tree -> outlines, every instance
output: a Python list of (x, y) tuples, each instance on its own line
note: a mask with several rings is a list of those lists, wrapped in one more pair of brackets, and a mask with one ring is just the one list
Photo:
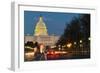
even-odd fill
[(81, 30), (80, 26), (81, 27), (80, 23), (79, 18), (73, 18), (71, 22), (68, 24), (66, 24), (66, 27), (63, 34), (58, 41), (57, 44), (59, 44), (63, 45), (67, 43), (68, 42), (74, 43), (72, 42), (75, 42), (73, 41), (78, 42), (81, 37), (82, 39), (82, 35), (80, 31)]
[(90, 36), (90, 14), (84, 14), (80, 16), (80, 20), (83, 27), (82, 29), (84, 33), (84, 37), (87, 41)]
[(34, 45), (32, 41), (28, 41), (25, 45), (26, 46), (34, 47)]
[(84, 35), (84, 48), (90, 51), (90, 39), (89, 41), (90, 35), (90, 14), (84, 14), (80, 16), (81, 25), (83, 26), (82, 30)]
[(84, 48), (85, 51), (86, 49), (89, 50), (90, 48), (90, 43), (89, 39), (90, 35), (90, 14), (81, 14), (79, 17), (79, 18), (74, 17), (71, 21), (70, 23), (67, 23), (63, 34), (61, 36), (57, 43), (57, 45), (61, 44), (59, 45), (65, 45), (69, 42), (71, 42), (73, 44), (75, 41), (77, 43), (76, 48), (78, 48), (76, 49), (81, 48), (80, 45), (80, 40), (82, 40), (82, 44)]

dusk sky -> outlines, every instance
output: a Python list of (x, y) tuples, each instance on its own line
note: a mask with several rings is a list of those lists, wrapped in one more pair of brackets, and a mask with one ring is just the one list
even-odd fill
[(73, 18), (74, 17), (79, 17), (80, 14), (78, 13), (63, 13), (59, 12), (61, 13), (55, 12), (44, 12), (40, 11), (42, 12), (32, 11), (24, 11), (24, 34), (27, 35), (25, 34), (33, 35), (34, 34), (34, 30), (35, 26), (38, 21), (40, 16), (44, 17), (43, 18), (43, 22), (44, 21), (48, 30), (48, 34), (50, 35), (55, 34), (55, 35), (59, 35), (63, 34), (63, 32), (67, 23), (69, 23)]

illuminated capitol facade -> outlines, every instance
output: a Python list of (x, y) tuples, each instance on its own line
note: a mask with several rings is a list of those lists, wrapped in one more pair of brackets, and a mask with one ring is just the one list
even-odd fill
[(51, 46), (56, 45), (54, 44), (58, 41), (59, 37), (60, 36), (50, 35), (49, 36), (48, 31), (46, 25), (43, 20), (43, 18), (44, 17), (40, 16), (38, 22), (37, 22), (35, 27), (33, 36), (27, 35), (25, 35), (25, 43), (28, 43), (26, 42), (31, 41), (41, 43), (47, 46), (47, 45)]

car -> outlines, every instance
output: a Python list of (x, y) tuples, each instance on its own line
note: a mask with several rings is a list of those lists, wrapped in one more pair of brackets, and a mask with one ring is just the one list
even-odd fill
[(68, 53), (67, 51), (63, 51), (55, 50), (49, 50), (47, 53), (47, 60), (52, 60), (61, 59), (64, 55)]

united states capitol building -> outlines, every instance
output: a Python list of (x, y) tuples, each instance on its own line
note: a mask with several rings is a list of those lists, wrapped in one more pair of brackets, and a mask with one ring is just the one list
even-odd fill
[[(35, 29), (33, 30), (34, 32), (33, 36), (29, 35), (25, 35), (24, 39), (25, 37), (25, 43), (28, 43), (26, 42), (31, 41), (41, 43), (47, 46), (47, 45), (50, 46), (54, 46), (55, 44), (58, 40), (60, 36), (53, 35), (49, 35), (48, 32), (48, 30), (44, 21), (43, 22), (43, 18), (44, 17), (40, 16), (38, 21), (35, 26)], [(49, 28), (49, 27), (48, 26), (48, 28)], [(53, 33), (52, 32), (52, 34), (53, 34)]]

